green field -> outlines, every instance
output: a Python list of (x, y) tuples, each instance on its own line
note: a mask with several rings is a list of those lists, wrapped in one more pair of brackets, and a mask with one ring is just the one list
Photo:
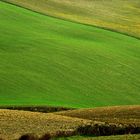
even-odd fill
[(82, 23), (91, 25), (95, 25), (99, 27), (101, 27), (131, 35), (140, 38), (140, 17), (139, 19), (140, 11), (140, 1), (138, 0), (3, 0), (5, 1), (13, 3), (32, 10), (35, 11), (55, 17), (56, 17)]
[(0, 1), (0, 105), (42, 105), (61, 106), (82, 108), (100, 106), (123, 105), (128, 105), (139, 104), (140, 90), (140, 40), (128, 36), (94, 27), (63, 20), (47, 16), (9, 4)]

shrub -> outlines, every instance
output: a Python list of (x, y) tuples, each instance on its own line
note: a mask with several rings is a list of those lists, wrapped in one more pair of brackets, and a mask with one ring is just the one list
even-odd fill
[(121, 125), (123, 124), (117, 125), (110, 124), (104, 123), (106, 124), (93, 124), (95, 125), (91, 124), (92, 125), (79, 126), (76, 131), (77, 134), (82, 135), (87, 135), (102, 136), (116, 135), (129, 134), (136, 134), (140, 133), (140, 127), (136, 127), (135, 125)]
[(40, 139), (36, 136), (32, 134), (24, 134), (26, 135), (22, 135), (19, 139), (20, 140), (38, 140)]

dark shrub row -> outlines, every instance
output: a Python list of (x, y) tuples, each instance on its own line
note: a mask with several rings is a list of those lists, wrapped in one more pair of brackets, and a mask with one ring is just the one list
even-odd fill
[(39, 138), (38, 136), (31, 134), (27, 134), (20, 137), (19, 140), (50, 140), (55, 138), (64, 137), (69, 137), (77, 134), (74, 133), (76, 132), (70, 131), (58, 131), (54, 134), (51, 134), (47, 133), (41, 137)]
[(40, 138), (38, 136), (31, 134), (27, 134), (22, 136), (18, 139), (21, 140), (50, 140), (51, 139), (51, 135), (50, 134), (46, 134)]
[(55, 107), (43, 106), (39, 106), (41, 107), (37, 106), (31, 106), (33, 107), (23, 106), (25, 107), (16, 106), (10, 107), (12, 106), (8, 107), (9, 106), (5, 107), (7, 106), (3, 107), (0, 107), (0, 109), (4, 109), (15, 110), (22, 110), (26, 111), (39, 112), (47, 113), (54, 112), (62, 111), (73, 110), (72, 108), (59, 107)]
[(120, 125), (113, 124), (109, 124), (105, 123), (106, 124), (99, 124), (91, 125), (79, 126), (76, 131), (76, 134), (81, 135), (87, 135), (102, 136), (118, 135), (129, 134), (139, 134), (140, 132), (140, 127), (133, 125), (124, 125), (120, 124)]
[[(140, 134), (140, 128), (139, 126), (131, 125), (125, 125), (121, 124), (117, 125), (117, 124), (99, 123), (101, 124), (97, 123), (99, 124), (92, 124), (88, 125), (80, 126), (74, 131), (57, 131), (56, 133), (52, 134), (47, 133), (41, 137), (39, 138), (38, 136), (31, 134), (27, 134), (20, 137), (19, 140), (49, 140), (54, 139), (60, 137), (68, 137), (76, 135), (94, 136), (106, 136), (115, 135), (132, 134)], [(1, 138), (0, 140), (2, 140)]]

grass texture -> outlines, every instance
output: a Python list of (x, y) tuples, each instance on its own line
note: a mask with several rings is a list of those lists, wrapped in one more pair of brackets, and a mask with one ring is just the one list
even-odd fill
[(0, 105), (43, 105), (60, 106), (82, 108), (113, 105), (128, 105), (139, 104), (140, 90), (140, 40), (128, 36), (94, 27), (62, 20), (43, 15), (9, 4), (0, 1)]
[(139, 19), (140, 11), (140, 1), (138, 0), (77, 0), (29, 0), (3, 0), (6, 1), (11, 2), (18, 5), (31, 9), (35, 11), (43, 13), (48, 15), (57, 17), (82, 23), (91, 25), (95, 25), (97, 26), (106, 28), (117, 31), (134, 36), (140, 38), (140, 17)]

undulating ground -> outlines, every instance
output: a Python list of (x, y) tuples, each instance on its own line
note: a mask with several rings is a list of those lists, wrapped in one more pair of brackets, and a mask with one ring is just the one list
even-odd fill
[(13, 3), (30, 9), (41, 13), (60, 18), (74, 21), (86, 24), (100, 26), (98, 27), (102, 27), (127, 34), (140, 38), (140, 16), (139, 18), (140, 12), (140, 1), (138, 0), (29, 0), (3, 0), (5, 1)]
[(1, 1), (0, 4), (0, 105), (40, 105), (63, 106), (68, 107), (83, 108), (101, 106), (128, 105), (139, 104), (140, 90), (140, 40), (135, 38), (118, 33), (109, 31), (95, 27), (85, 25), (71, 22), (47, 16), (13, 5)]
[(89, 123), (92, 121), (88, 120), (80, 119), (57, 115), (50, 113), (46, 114), (44, 113), (30, 112), (26, 111), (6, 110), (0, 110), (0, 138), (2, 138), (6, 140), (13, 140), (17, 139), (22, 135), (30, 133), (37, 134), (35, 135), (41, 136), (45, 134), (46, 133), (55, 133), (58, 131), (72, 131), (78, 127), (80, 125)]
[[(46, 114), (42, 113), (36, 113), (25, 111), (0, 110), (0, 137), (7, 139), (16, 139), (23, 134), (28, 133), (35, 133), (39, 135), (49, 132), (53, 133), (59, 130), (72, 131), (80, 125), (94, 123), (94, 121), (128, 124), (140, 126), (140, 108), (139, 104), (140, 90), (140, 25), (140, 0), (131, 1), (133, 0), (111, 0), (99, 1), (93, 0), (37, 0), (1, 0), (0, 3), (0, 106), (14, 106), (35, 105), (60, 106), (74, 108), (91, 108), (101, 106), (130, 105), (128, 106), (106, 107), (91, 109), (83, 109)], [(135, 140), (140, 139), (140, 135), (130, 135), (126, 136), (99, 137), (100, 140), (109, 140), (114, 139), (119, 140), (126, 139)], [(99, 139), (97, 138), (71, 137), (67, 139)]]
[[(79, 109), (74, 111), (69, 111), (57, 113), (42, 113), (25, 111), (11, 110), (1, 109), (0, 112), (0, 139), (1, 137), (7, 140), (11, 140), (19, 138), (22, 135), (28, 133), (33, 133), (40, 136), (46, 134), (44, 133), (49, 133), (54, 134), (59, 131), (71, 132), (75, 130), (80, 126), (92, 124), (100, 124), (106, 122), (115, 124), (128, 125), (130, 124), (135, 126), (140, 127), (140, 106), (127, 106), (123, 107), (113, 107), (103, 108), (87, 109), (83, 110)], [(71, 139), (101, 139), (107, 139), (115, 138), (112, 140), (121, 140), (127, 136), (117, 136), (115, 137), (94, 137), (96, 138), (89, 137), (91, 138), (85, 137), (74, 137), (68, 139)], [(135, 138), (139, 138), (139, 135), (130, 135), (128, 140), (138, 140)]]
[(64, 116), (74, 117), (78, 118), (91, 120), (96, 121), (112, 123), (116, 123), (121, 124), (119, 123), (126, 124), (134, 124), (140, 126), (140, 106), (117, 106), (113, 107), (101, 107), (89, 109), (82, 109), (66, 111), (56, 113), (56, 114)]

